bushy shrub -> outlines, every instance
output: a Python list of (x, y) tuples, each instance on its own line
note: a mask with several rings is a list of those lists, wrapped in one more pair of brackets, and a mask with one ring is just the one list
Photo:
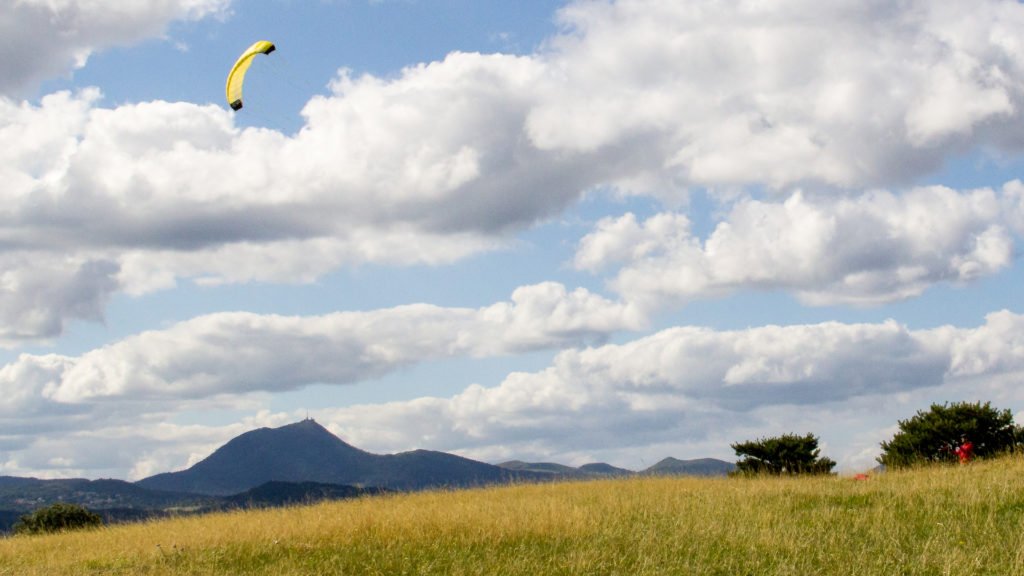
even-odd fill
[(778, 475), (817, 474), (828, 474), (837, 463), (829, 458), (819, 456), (818, 438), (809, 433), (803, 436), (792, 434), (731, 444), (739, 459), (737, 463), (737, 472), (741, 474), (773, 474)]
[(102, 517), (77, 504), (57, 503), (22, 516), (13, 527), (14, 534), (42, 534), (97, 527), (102, 525)]
[(955, 448), (967, 439), (973, 444), (975, 456), (982, 458), (1003, 453), (1015, 449), (1020, 437), (1020, 431), (1014, 424), (1010, 410), (997, 410), (987, 402), (960, 402), (951, 404), (933, 404), (928, 411), (922, 410), (909, 419), (899, 421), (899, 430), (890, 441), (881, 443), (882, 453), (878, 458), (879, 462), (889, 467), (903, 467), (928, 462), (957, 462)]

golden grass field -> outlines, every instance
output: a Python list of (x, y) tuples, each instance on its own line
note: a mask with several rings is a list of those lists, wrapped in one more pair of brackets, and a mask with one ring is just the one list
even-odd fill
[(963, 466), (946, 466), (880, 474), (862, 482), (843, 477), (789, 478), (651, 478), (512, 486), (473, 490), (405, 494), (282, 509), (215, 514), (45, 536), (21, 536), (0, 540), (0, 575), (127, 574), (159, 575), (168, 574), (457, 574), (502, 575), (574, 574), (660, 575), (664, 574), (779, 575), (949, 575), (1024, 574), (1024, 458), (1015, 456)]

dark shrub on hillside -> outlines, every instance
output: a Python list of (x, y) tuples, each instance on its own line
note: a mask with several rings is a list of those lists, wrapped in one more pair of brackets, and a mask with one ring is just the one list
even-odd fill
[(98, 515), (79, 505), (63, 503), (57, 503), (22, 516), (13, 527), (14, 534), (42, 534), (97, 527), (102, 525), (102, 518)]

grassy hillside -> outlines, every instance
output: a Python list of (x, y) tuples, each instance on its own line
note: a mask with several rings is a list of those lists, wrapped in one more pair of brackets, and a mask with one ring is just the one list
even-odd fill
[(887, 473), (862, 482), (846, 478), (758, 479), (640, 478), (375, 497), (296, 508), (211, 515), (45, 537), (18, 537), (0, 541), (0, 574), (556, 574), (789, 574), (907, 575), (918, 574), (1024, 574), (1024, 459), (1016, 457), (964, 466)]

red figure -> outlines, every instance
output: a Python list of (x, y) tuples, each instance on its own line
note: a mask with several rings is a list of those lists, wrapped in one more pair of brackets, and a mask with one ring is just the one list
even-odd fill
[(973, 443), (969, 440), (963, 438), (961, 445), (955, 448), (954, 452), (958, 457), (961, 464), (967, 464), (973, 457)]

